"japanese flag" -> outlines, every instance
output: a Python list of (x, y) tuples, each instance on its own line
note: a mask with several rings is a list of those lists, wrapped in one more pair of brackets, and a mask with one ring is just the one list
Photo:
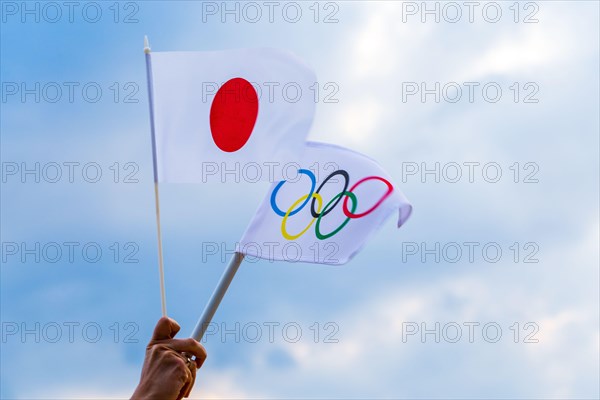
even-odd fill
[(330, 264), (344, 264), (352, 258), (389, 216), (396, 215), (398, 228), (411, 216), (412, 207), (405, 197), (393, 183), (389, 175), (373, 160), (359, 153), (334, 145), (308, 142), (302, 158), (294, 174), (279, 182), (273, 183), (237, 247), (237, 251), (250, 256), (272, 260), (295, 261)]
[(205, 182), (229, 179), (252, 181), (264, 180), (273, 181), (280, 179), (287, 163), (297, 160), (313, 120), (315, 106), (314, 93), (316, 78), (312, 70), (300, 60), (290, 53), (273, 49), (242, 49), (238, 50), (203, 52), (151, 52), (151, 67), (149, 71), (152, 92), (158, 180), (164, 182)]

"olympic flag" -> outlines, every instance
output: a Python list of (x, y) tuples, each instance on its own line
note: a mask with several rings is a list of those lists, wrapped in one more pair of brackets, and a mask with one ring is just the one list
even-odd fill
[(266, 48), (203, 52), (152, 52), (149, 73), (152, 93), (158, 182), (221, 182), (226, 174), (232, 175), (250, 165), (252, 173), (251, 179), (274, 181), (281, 179), (283, 166), (298, 159), (314, 117), (316, 77), (312, 70), (296, 57), (284, 51)]
[(412, 207), (402, 193), (391, 183), (391, 179), (375, 161), (359, 153), (337, 146), (321, 143), (307, 142), (301, 161), (295, 171), (287, 170), (289, 175), (287, 179), (272, 184), (270, 189), (238, 245), (237, 251), (248, 256), (274, 260), (295, 261), (330, 264), (343, 264), (350, 260), (389, 216), (398, 211), (398, 228), (410, 217)]

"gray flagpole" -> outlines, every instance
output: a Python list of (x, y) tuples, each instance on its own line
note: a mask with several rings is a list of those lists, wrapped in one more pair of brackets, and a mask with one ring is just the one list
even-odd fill
[(244, 254), (235, 252), (228, 265), (222, 275), (203, 312), (200, 317), (192, 334), (191, 337), (200, 342), (218, 307), (224, 296), (240, 265), (244, 258)]

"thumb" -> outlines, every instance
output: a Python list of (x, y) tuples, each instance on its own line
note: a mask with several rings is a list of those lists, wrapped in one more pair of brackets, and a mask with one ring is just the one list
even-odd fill
[(178, 323), (172, 319), (167, 317), (161, 317), (157, 323), (152, 336), (151, 341), (155, 341), (172, 339), (179, 331), (180, 327)]

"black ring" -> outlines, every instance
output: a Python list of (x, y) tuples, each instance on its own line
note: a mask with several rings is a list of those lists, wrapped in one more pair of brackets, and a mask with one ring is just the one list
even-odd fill
[[(336, 175), (342, 175), (345, 179), (344, 189), (343, 187), (342, 193), (347, 191), (349, 184), (349, 174), (344, 170), (337, 170), (333, 172), (320, 184), (315, 193), (318, 194), (323, 186), (333, 177)], [(340, 196), (334, 204), (326, 211), (318, 214), (315, 210), (315, 204), (316, 198), (313, 197), (311, 204), (311, 214), (313, 218), (317, 218), (321, 216), (322, 213), (323, 217), (333, 210), (341, 200), (344, 196)]]

